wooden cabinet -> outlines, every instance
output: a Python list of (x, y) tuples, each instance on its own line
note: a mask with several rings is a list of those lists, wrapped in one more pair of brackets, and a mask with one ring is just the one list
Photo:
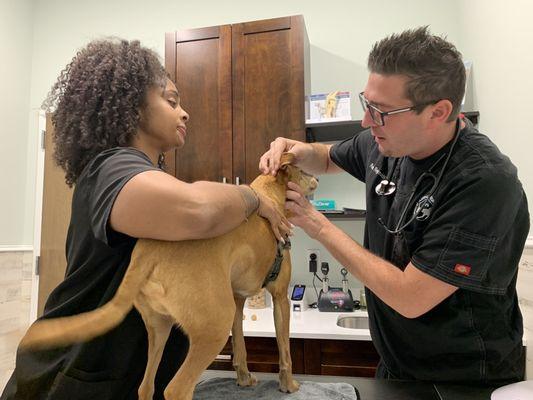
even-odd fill
[(305, 374), (343, 376), (374, 377), (379, 360), (379, 356), (371, 341), (335, 340), (304, 339), (305, 369)]
[(250, 183), (258, 174), (259, 157), (268, 149), (270, 142), (280, 135), (305, 142), (306, 97), (309, 93), (309, 45), (302, 15), (236, 24), (178, 31), (166, 35), (165, 65), (172, 79), (176, 82), (183, 106), (190, 116), (185, 146), (174, 154), (167, 155), (167, 170), (184, 181), (205, 180)]
[[(249, 371), (277, 373), (279, 370), (279, 354), (276, 339), (268, 337), (245, 337), (246, 348), (247, 352), (247, 362)], [(290, 344), (291, 358), (293, 366), (293, 373), (303, 374), (305, 370), (304, 361), (304, 348), (302, 339), (296, 339), (290, 338)], [(232, 361), (233, 354), (231, 340), (231, 336), (227, 342), (221, 353), (208, 369), (223, 370), (233, 370)]]
[[(293, 373), (300, 374), (369, 377), (374, 377), (379, 357), (371, 341), (337, 340), (313, 339), (300, 339), (290, 338), (291, 356), (293, 367)], [(245, 337), (249, 370), (255, 372), (279, 372), (279, 354), (275, 338), (253, 337)], [(226, 344), (220, 356), (210, 365), (209, 369), (222, 370), (233, 370), (231, 337)]]

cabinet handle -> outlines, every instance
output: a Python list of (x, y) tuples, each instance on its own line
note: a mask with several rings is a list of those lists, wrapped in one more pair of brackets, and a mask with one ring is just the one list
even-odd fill
[(236, 185), (240, 185), (240, 178), (238, 177), (237, 176), (235, 180), (236, 184)]
[(226, 177), (222, 177), (222, 183), (226, 184), (227, 182), (227, 178)]
[(230, 361), (231, 359), (231, 355), (228, 355), (220, 354), (215, 357), (215, 360), (226, 360)]

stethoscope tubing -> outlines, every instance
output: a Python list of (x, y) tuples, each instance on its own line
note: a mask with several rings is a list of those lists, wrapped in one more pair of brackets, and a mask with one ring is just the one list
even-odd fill
[[(417, 213), (413, 213), (413, 215), (405, 224), (403, 222), (412, 202), (418, 188), (422, 181), (428, 177), (432, 177), (434, 179), (434, 183), (428, 193), (420, 198), (417, 202), (417, 204), (424, 198), (430, 199), (438, 188), (457, 142), (460, 135), (460, 119), (457, 119), (456, 125), (456, 129), (453, 141), (447, 154), (443, 154), (426, 172), (422, 173), (415, 183), (412, 189), (409, 197), (401, 213), (395, 228), (394, 230), (389, 229), (381, 218), (378, 218), (378, 221), (388, 233), (395, 234), (401, 233), (408, 225), (412, 223), (417, 216)], [(437, 177), (430, 171), (446, 156), (446, 158), (443, 166), (440, 171)], [(387, 178), (388, 184), (392, 184), (395, 185), (391, 180), (396, 168), (398, 158), (396, 158), (393, 164), (392, 170)], [(393, 191), (387, 194), (385, 190), (381, 195), (376, 189), (376, 193), (380, 196), (385, 196), (393, 193)]]

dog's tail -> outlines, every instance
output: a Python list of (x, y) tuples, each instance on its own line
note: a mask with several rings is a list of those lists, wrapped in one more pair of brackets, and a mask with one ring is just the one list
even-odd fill
[(153, 264), (145, 262), (131, 262), (125, 275), (114, 297), (107, 303), (101, 307), (91, 311), (71, 316), (39, 320), (31, 326), (19, 344), (20, 350), (33, 350), (59, 347), (90, 340), (105, 333), (118, 325), (125, 317), (133, 306), (133, 302), (153, 268)]

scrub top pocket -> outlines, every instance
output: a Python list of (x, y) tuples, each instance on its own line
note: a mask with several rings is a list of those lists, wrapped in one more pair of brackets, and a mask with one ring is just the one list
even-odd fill
[(486, 275), (496, 248), (497, 239), (493, 237), (488, 237), (456, 228), (454, 228), (449, 235), (446, 245), (442, 253), (437, 266), (451, 278), (453, 284), (462, 283), (458, 286), (465, 286), (474, 289), (481, 289), (481, 283)]

